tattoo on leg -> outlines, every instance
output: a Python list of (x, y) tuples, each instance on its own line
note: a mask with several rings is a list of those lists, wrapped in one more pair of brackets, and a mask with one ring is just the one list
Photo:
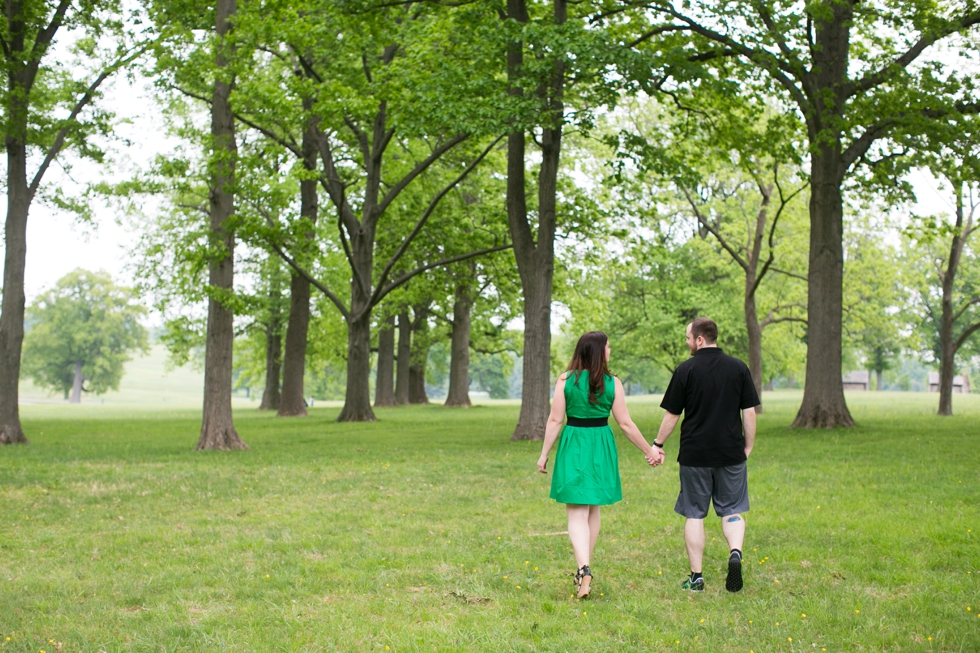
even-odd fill
[(728, 522), (731, 523), (740, 521), (740, 517), (738, 516), (733, 516), (727, 519)]

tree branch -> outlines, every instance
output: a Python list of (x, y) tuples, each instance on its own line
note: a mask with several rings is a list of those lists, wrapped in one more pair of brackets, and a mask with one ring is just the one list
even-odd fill
[(321, 184), (327, 192), (349, 232), (360, 228), (360, 223), (346, 200), (345, 186), (336, 169), (331, 150), (325, 133), (316, 127), (317, 143), (321, 158), (324, 162), (324, 168), (325, 178), (322, 174), (319, 179)]
[[(58, 29), (62, 26), (62, 22), (73, 0), (60, 0), (59, 4), (54, 13), (48, 25), (37, 34), (28, 59), (29, 63), (28, 67), (29, 73), (29, 77), (28, 88), (32, 85), (37, 73), (41, 58), (44, 56)], [(23, 6), (20, 11), (24, 11)]]
[(960, 349), (967, 339), (977, 331), (980, 330), (980, 322), (977, 322), (966, 329), (954, 343), (953, 346), (953, 350), (954, 354)]
[(952, 319), (952, 322), (954, 322), (960, 318), (970, 306), (980, 303), (980, 297), (974, 297), (964, 303), (964, 304), (955, 314)]
[(150, 47), (150, 43), (146, 43), (130, 51), (105, 68), (91, 84), (81, 98), (77, 100), (63, 126), (58, 132), (42, 163), (37, 170), (28, 190), (28, 204), (32, 201), (38, 189), (43, 177), (53, 160), (57, 157), (64, 145), (68, 133), (73, 123), (84, 108), (91, 102), (102, 83), (118, 70), (142, 55)]
[(373, 306), (380, 302), (387, 294), (419, 274), (433, 268), (450, 264), (466, 260), (487, 254), (512, 248), (513, 244), (506, 244), (475, 251), (453, 257), (443, 259), (421, 266), (394, 279), (382, 290), (374, 302), (369, 306)]
[(797, 74), (793, 67), (787, 62), (782, 61), (771, 52), (751, 48), (726, 35), (720, 33), (698, 24), (695, 20), (676, 11), (671, 5), (666, 6), (654, 5), (652, 9), (669, 15), (687, 24), (693, 32), (717, 43), (724, 45), (739, 54), (759, 64), (769, 72), (792, 96), (804, 113), (809, 113), (810, 105), (809, 101), (803, 93), (796, 85), (791, 77)]
[[(270, 237), (265, 240), (281, 258), (300, 275), (316, 287), (330, 299), (341, 312), (345, 319), (349, 317), (349, 312), (339, 298), (324, 285), (314, 278), (291, 257)], [(268, 211), (251, 200), (246, 200), (251, 206), (257, 210), (274, 229), (278, 229), (278, 226)]]
[(966, 29), (980, 23), (980, 13), (973, 13), (965, 16), (958, 21), (954, 22), (955, 28), (941, 30), (923, 36), (904, 53), (878, 70), (867, 74), (861, 79), (853, 82), (845, 87), (844, 97), (848, 98), (871, 89), (886, 81), (893, 71), (900, 71), (906, 68), (926, 49), (941, 39), (961, 30)]
[(722, 246), (739, 265), (746, 271), (748, 271), (748, 264), (728, 243), (722, 236), (718, 230), (710, 224), (700, 211), (686, 187), (681, 186), (682, 191), (687, 199), (694, 212), (697, 219), (718, 241)]
[(808, 277), (795, 273), (787, 271), (773, 267), (770, 267), (771, 271), (787, 276), (805, 281), (808, 281)]
[(392, 269), (398, 262), (415, 238), (420, 232), (430, 216), (443, 197), (448, 193), (459, 183), (468, 176), (471, 171), (478, 165), (503, 137), (502, 135), (488, 145), (459, 175), (435, 195), (421, 216), (410, 234), (405, 239), (387, 263), (379, 277), (372, 302), (376, 303), (381, 300), (378, 294), (385, 283)]
[[(402, 190), (406, 187), (419, 175), (427, 169), (444, 154), (455, 146), (468, 138), (469, 134), (461, 134), (440, 145), (423, 161), (418, 164), (407, 174), (392, 187), (384, 196), (378, 207), (378, 213), (382, 214), (394, 200)], [(499, 142), (499, 137), (495, 143)]]

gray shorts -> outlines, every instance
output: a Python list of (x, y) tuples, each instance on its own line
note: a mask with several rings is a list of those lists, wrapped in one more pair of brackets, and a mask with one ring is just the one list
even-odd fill
[(674, 509), (676, 513), (691, 519), (702, 519), (708, 515), (709, 501), (713, 502), (716, 514), (721, 517), (747, 512), (749, 508), (746, 462), (735, 465), (723, 467), (693, 467), (681, 465), (679, 473), (681, 489)]

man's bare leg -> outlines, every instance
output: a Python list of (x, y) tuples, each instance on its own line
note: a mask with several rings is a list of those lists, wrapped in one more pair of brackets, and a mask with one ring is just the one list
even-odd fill
[(742, 563), (742, 550), (745, 532), (745, 522), (740, 514), (726, 516), (722, 518), (723, 533), (729, 545), (730, 551), (728, 566), (728, 574), (726, 580), (726, 589), (731, 592), (737, 592), (742, 589), (743, 583), (741, 571)]
[(743, 547), (745, 531), (745, 521), (739, 513), (722, 518), (722, 525), (723, 533), (729, 545), (730, 550), (737, 550), (741, 551)]
[(703, 519), (696, 519), (688, 518), (685, 524), (685, 542), (691, 570), (691, 576), (684, 584), (684, 588), (699, 591), (704, 589), (704, 582), (701, 575), (705, 538)]
[(705, 545), (705, 534), (704, 530), (703, 519), (689, 519), (685, 523), (685, 541), (690, 564), (691, 571), (697, 573), (702, 573), (702, 568), (703, 553)]

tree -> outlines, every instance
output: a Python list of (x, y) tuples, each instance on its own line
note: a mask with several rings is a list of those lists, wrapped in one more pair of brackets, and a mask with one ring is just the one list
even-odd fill
[(210, 181), (209, 288), (204, 377), (204, 401), (202, 427), (197, 450), (231, 450), (248, 448), (234, 427), (231, 405), (234, 331), (234, 311), (227, 303), (227, 295), (234, 293), (235, 205), (235, 173), (237, 150), (235, 127), (230, 100), (235, 77), (229, 61), (235, 54), (234, 42), (230, 37), (238, 0), (217, 0), (215, 12), (215, 72), (211, 108), (211, 142)]
[(952, 415), (952, 386), (957, 357), (980, 329), (980, 259), (971, 239), (977, 228), (976, 214), (980, 206), (977, 196), (980, 191), (976, 181), (967, 181), (977, 173), (976, 159), (972, 157), (958, 162), (962, 166), (951, 169), (947, 178), (955, 203), (953, 216), (923, 216), (906, 232), (911, 238), (909, 272), (917, 273), (911, 281), (915, 306), (935, 358), (939, 362), (940, 380), (939, 415)]
[[(324, 168), (318, 179), (337, 214), (335, 241), (345, 255), (350, 272), (348, 302), (323, 277), (323, 272), (299, 260), (296, 240), (270, 233), (270, 244), (296, 272), (331, 300), (348, 324), (347, 395), (339, 421), (373, 421), (369, 392), (372, 311), (387, 294), (425, 270), (509, 247), (503, 244), (470, 253), (444, 252), (439, 259), (400, 273), (399, 262), (426, 224), (439, 202), (483, 160), (496, 143), (484, 141), (468, 152), (467, 162), (410, 217), (403, 239), (392, 248), (390, 257), (376, 260), (378, 235), (389, 232), (392, 215), (403, 202), (399, 196), (450, 152), (490, 131), (480, 98), (493, 96), (494, 79), (481, 64), (481, 52), (462, 33), (449, 14), (437, 7), (371, 7), (335, 6), (329, 2), (313, 2), (303, 11), (280, 5), (283, 17), (266, 11), (260, 19), (272, 30), (272, 41), (264, 44), (282, 73), (280, 87), (299, 86), (299, 96), (315, 98), (309, 115), (318, 117), (317, 147)], [(253, 98), (237, 118), (287, 149), (298, 153), (299, 147), (281, 127), (282, 97), (271, 85), (263, 97)]]
[[(85, 112), (99, 96), (104, 81), (142, 55), (148, 46), (149, 32), (141, 33), (123, 18), (124, 7), (116, 0), (97, 0), (89, 2), (34, 0), (8, 0), (3, 18), (0, 47), (6, 83), (2, 92), (4, 143), (7, 155), (6, 178), (7, 209), (5, 223), (5, 252), (2, 307), (0, 311), (0, 444), (27, 443), (20, 423), (18, 403), (21, 357), (24, 334), (26, 235), (28, 214), (50, 166), (68, 149), (101, 163), (104, 155), (92, 136), (108, 136), (111, 114), (105, 111)], [(56, 37), (69, 28), (77, 37), (68, 57), (55, 55)], [(85, 211), (83, 206), (55, 190), (46, 198), (60, 208)], [(40, 162), (29, 179), (28, 164), (36, 160)]]
[[(763, 331), (767, 326), (788, 322), (806, 323), (802, 289), (792, 292), (806, 276), (805, 268), (793, 259), (806, 248), (795, 200), (806, 188), (806, 180), (802, 172), (792, 124), (766, 104), (757, 105), (742, 98), (718, 96), (700, 88), (682, 100), (683, 111), (673, 114), (659, 107), (643, 107), (629, 116), (636, 130), (620, 134), (620, 146), (636, 158), (642, 178), (628, 181), (621, 165), (618, 177), (622, 183), (650, 183), (683, 201), (687, 209), (671, 208), (678, 215), (693, 212), (699, 234), (716, 242), (721, 254), (737, 264), (743, 271), (743, 317), (747, 339), (748, 366), (760, 398), (763, 384)], [(773, 295), (774, 303), (759, 307), (765, 295)], [(762, 284), (771, 275), (778, 275), (778, 281)], [(771, 285), (779, 287), (774, 293), (763, 293)]]
[(24, 340), (24, 373), (32, 377), (37, 385), (62, 392), (71, 403), (80, 403), (82, 391), (103, 394), (111, 389), (117, 390), (124, 371), (124, 366), (133, 351), (149, 352), (147, 331), (138, 322), (147, 312), (136, 303), (132, 289), (115, 286), (109, 274), (78, 269), (61, 278), (53, 288), (41, 294), (27, 312), (31, 327)]
[[(810, 245), (807, 343), (809, 351), (804, 398), (793, 426), (808, 428), (853, 425), (844, 397), (842, 381), (843, 183), (862, 164), (884, 160), (895, 153), (886, 139), (897, 131), (924, 131), (930, 121), (973, 112), (980, 108), (971, 94), (973, 86), (961, 71), (945, 68), (935, 45), (955, 35), (969, 35), (980, 20), (980, 11), (967, 2), (952, 6), (913, 2), (889, 3), (860, 3), (853, 0), (824, 0), (799, 8), (770, 0), (724, 2), (701, 0), (678, 7), (668, 2), (625, 3), (621, 10), (610, 13), (608, 20), (640, 26), (625, 46), (651, 48), (654, 70), (634, 68), (630, 76), (653, 91), (670, 89), (669, 80), (703, 79), (705, 83), (727, 84), (733, 93), (760, 84), (779, 94), (780, 100), (793, 107), (805, 127), (810, 151)], [(656, 18), (642, 24), (648, 14)]]

